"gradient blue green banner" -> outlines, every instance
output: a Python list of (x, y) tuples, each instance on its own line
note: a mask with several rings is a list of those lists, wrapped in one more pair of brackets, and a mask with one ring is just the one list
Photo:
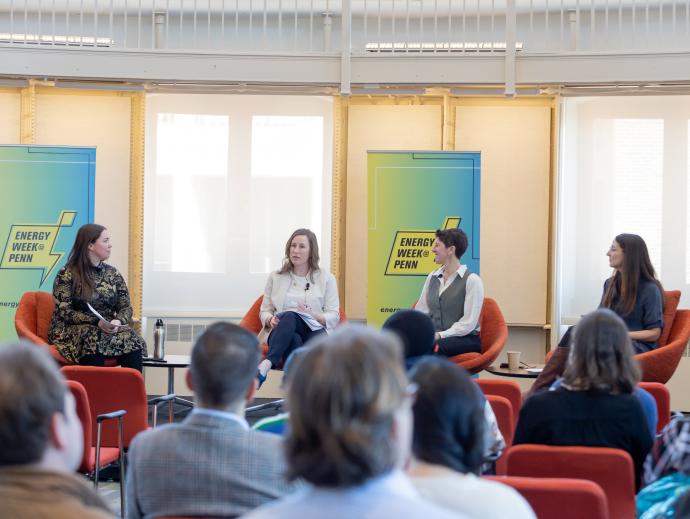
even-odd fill
[(434, 264), (431, 249), (436, 229), (458, 227), (465, 231), (469, 240), (468, 250), (460, 260), (474, 273), (479, 273), (480, 227), (480, 152), (387, 152), (369, 151), (368, 156), (368, 288), (367, 321), (373, 325), (381, 325), (390, 314), (402, 308), (410, 308), (418, 300), (426, 275), (439, 266)]
[(52, 291), (53, 281), (58, 270), (64, 265), (78, 229), (83, 224), (93, 222), (94, 214), (96, 148), (89, 147), (20, 146), (0, 146), (0, 254), (0, 340), (16, 339), (14, 319), (17, 304), (25, 291)]

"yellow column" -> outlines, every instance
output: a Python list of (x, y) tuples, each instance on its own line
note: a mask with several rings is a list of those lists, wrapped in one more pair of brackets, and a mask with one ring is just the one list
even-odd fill
[(334, 110), (333, 115), (334, 133), (332, 194), (331, 261), (331, 270), (337, 281), (341, 305), (345, 306), (345, 248), (347, 161), (347, 126), (349, 97), (335, 97), (334, 102)]
[(35, 144), (35, 138), (36, 103), (36, 92), (35, 85), (32, 81), (29, 86), (21, 89), (20, 96), (20, 133), (19, 140), (20, 144)]
[(145, 136), (145, 93), (132, 93), (131, 98), (131, 119), (130, 170), (129, 266), (128, 275), (128, 283), (133, 311), (134, 320), (140, 320), (142, 316), (143, 276), (144, 214), (144, 168)]

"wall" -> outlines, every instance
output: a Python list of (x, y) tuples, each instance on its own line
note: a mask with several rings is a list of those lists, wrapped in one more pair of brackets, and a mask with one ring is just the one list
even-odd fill
[(0, 89), (0, 120), (2, 120), (2, 124), (0, 124), (0, 144), (19, 144), (20, 110), (20, 94), (15, 90), (9, 90)]
[(130, 97), (113, 94), (96, 95), (84, 92), (50, 93), (38, 92), (36, 99), (36, 144), (59, 145), (96, 146), (96, 178), (95, 221), (109, 228), (113, 245), (110, 263), (120, 271), (126, 279), (128, 272), (130, 133)]
[(366, 319), (367, 275), (367, 150), (441, 150), (441, 106), (400, 106), (356, 105), (349, 108), (348, 119), (346, 214), (345, 302), (347, 316), (352, 319)]

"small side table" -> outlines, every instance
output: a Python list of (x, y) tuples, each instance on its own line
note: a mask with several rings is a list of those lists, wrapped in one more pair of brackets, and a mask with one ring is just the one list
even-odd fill
[[(541, 372), (529, 371), (524, 368), (520, 368), (516, 370), (512, 370), (506, 367), (506, 368), (495, 365), (492, 365), (485, 369), (488, 372), (495, 375), (501, 376), (521, 378), (537, 378)], [(543, 368), (543, 365), (535, 365), (535, 368)]]
[[(168, 394), (174, 394), (174, 372), (175, 368), (188, 368), (192, 360), (189, 355), (166, 355), (164, 361), (160, 361), (145, 357), (143, 360), (143, 366), (150, 368), (155, 367), (161, 368), (163, 367), (168, 368), (167, 389)], [(173, 400), (177, 403), (190, 407), (194, 407), (194, 403), (188, 400), (177, 397)]]

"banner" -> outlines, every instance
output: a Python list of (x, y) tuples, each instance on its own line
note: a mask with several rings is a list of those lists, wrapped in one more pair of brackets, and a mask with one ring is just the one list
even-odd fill
[(436, 268), (431, 250), (437, 229), (459, 227), (467, 234), (469, 242), (468, 249), (461, 259), (461, 263), (466, 264), (472, 272), (479, 274), (480, 184), (480, 154), (460, 152), (387, 152), (369, 151), (368, 156), (368, 288), (367, 320), (370, 325), (380, 325), (394, 312), (403, 308), (410, 308), (416, 303), (427, 275)]
[(0, 146), (0, 253), (0, 341), (16, 338), (14, 320), (17, 304), (25, 291), (51, 291), (56, 273), (65, 263), (79, 227), (93, 221), (95, 188), (95, 147), (15, 146)]

